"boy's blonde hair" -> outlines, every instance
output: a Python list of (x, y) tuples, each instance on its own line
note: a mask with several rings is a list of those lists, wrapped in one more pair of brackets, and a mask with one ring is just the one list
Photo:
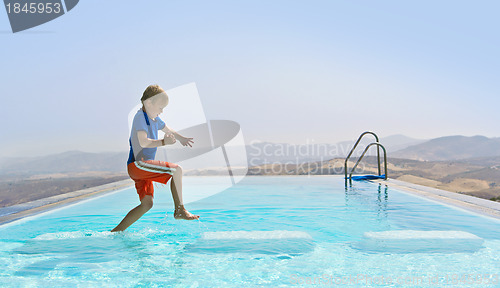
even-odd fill
[(141, 98), (141, 102), (143, 102), (148, 99), (158, 94), (163, 93), (166, 91), (159, 86), (160, 85), (155, 84), (153, 85), (149, 85), (145, 90), (142, 97)]

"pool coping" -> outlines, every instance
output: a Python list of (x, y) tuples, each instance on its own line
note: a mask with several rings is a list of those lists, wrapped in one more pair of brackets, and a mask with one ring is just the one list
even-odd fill
[(111, 192), (134, 185), (134, 181), (129, 179), (119, 181), (75, 191), (48, 197), (36, 200), (14, 205), (0, 208), (0, 226), (29, 216), (33, 216), (47, 211), (53, 209), (81, 201), (103, 194)]
[(454, 206), (462, 209), (482, 215), (491, 217), (496, 219), (500, 219), (500, 202), (493, 201), (464, 194), (439, 189), (394, 179), (386, 179), (388, 180), (374, 181), (371, 182), (384, 184), (390, 187), (398, 190), (402, 190), (411, 194)]

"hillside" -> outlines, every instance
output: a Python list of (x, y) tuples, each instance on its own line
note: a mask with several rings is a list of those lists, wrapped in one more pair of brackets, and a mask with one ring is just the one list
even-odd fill
[[(471, 159), (470, 163), (464, 160), (460, 162), (446, 161), (423, 161), (393, 158), (388, 158), (388, 172), (389, 178), (396, 179), (408, 182), (455, 192), (492, 200), (500, 200), (500, 161), (494, 163), (490, 158), (483, 163), (478, 159)], [(249, 168), (248, 175), (344, 175), (344, 158), (338, 158), (327, 161), (306, 163), (295, 165), (270, 164), (257, 166)], [(377, 174), (376, 157), (369, 157), (363, 159), (355, 174)], [(355, 163), (350, 161), (348, 167), (352, 168)]]
[(129, 178), (127, 174), (109, 173), (97, 172), (99, 173), (86, 172), (88, 173), (62, 174), (39, 175), (31, 177), (21, 177), (16, 176), (10, 177), (4, 175), (0, 180), (0, 208), (36, 200), (52, 196), (106, 184), (111, 183)]
[[(419, 140), (400, 135), (394, 135), (380, 139), (382, 144), (388, 149), (389, 177), (415, 183), (489, 199), (500, 199), (500, 138), (453, 136), (443, 137), (430, 140)], [(128, 178), (126, 168), (127, 152), (104, 153), (89, 153), (77, 151), (71, 151), (63, 153), (38, 157), (6, 158), (0, 160), (0, 207), (68, 192)], [(294, 145), (282, 143), (256, 142), (247, 146), (248, 175), (320, 175), (343, 174), (344, 158), (353, 146), (354, 141), (346, 141), (335, 144), (316, 144)], [(218, 175), (222, 173), (215, 167), (184, 171), (186, 176), (203, 176)], [(360, 173), (376, 173), (374, 157), (367, 156), (362, 163)], [(356, 151), (354, 157), (362, 152), (364, 146), (373, 141), (368, 136)], [(243, 162), (236, 165), (245, 166)], [(371, 151), (373, 156), (374, 147)]]
[[(95, 171), (104, 171), (118, 173), (126, 173), (126, 162), (128, 158), (128, 151), (118, 152), (96, 153), (92, 153), (77, 151), (69, 151), (64, 153), (35, 157), (21, 157), (0, 159), (0, 174), (15, 175), (27, 175), (61, 173), (73, 173)], [(354, 141), (346, 141), (333, 144), (320, 143), (302, 144), (298, 145), (283, 143), (259, 142), (254, 142), (246, 146), (247, 156), (247, 162), (249, 166), (253, 166), (268, 163), (301, 163), (326, 160), (338, 157), (344, 157), (347, 155), (354, 144)], [(381, 139), (389, 152), (395, 151), (425, 141), (415, 139), (401, 135), (393, 135)], [(366, 137), (359, 146), (360, 147), (374, 141), (373, 137)], [(235, 165), (243, 166), (247, 163), (235, 163)], [(360, 153), (363, 151), (356, 151)]]
[(4, 207), (44, 198), (127, 179), (128, 177), (125, 167), (127, 153), (89, 153), (77, 151), (69, 151), (69, 152), (39, 157), (9, 158), (0, 160), (0, 207)]

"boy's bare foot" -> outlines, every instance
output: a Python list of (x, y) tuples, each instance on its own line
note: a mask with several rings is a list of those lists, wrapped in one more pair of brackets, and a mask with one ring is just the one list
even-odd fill
[(176, 208), (174, 211), (174, 218), (180, 220), (178, 219), (190, 220), (194, 220), (199, 219), (199, 215), (195, 215), (186, 210), (183, 205), (181, 205), (177, 207)]

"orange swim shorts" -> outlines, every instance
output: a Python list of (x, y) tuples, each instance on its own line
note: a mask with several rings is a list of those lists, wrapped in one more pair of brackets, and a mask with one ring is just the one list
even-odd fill
[(140, 199), (141, 201), (146, 195), (150, 195), (154, 197), (154, 187), (152, 181), (161, 183), (166, 184), (176, 170), (178, 166), (177, 164), (162, 161), (154, 160), (147, 160), (145, 161), (136, 161), (128, 164), (127, 168), (129, 176), (135, 181), (135, 186)]

